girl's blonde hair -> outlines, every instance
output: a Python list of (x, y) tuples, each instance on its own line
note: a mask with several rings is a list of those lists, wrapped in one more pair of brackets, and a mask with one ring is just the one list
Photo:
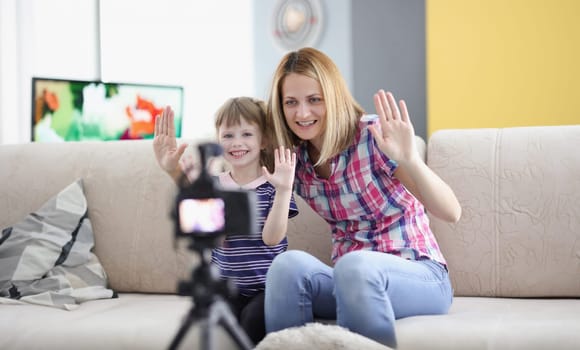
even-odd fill
[(287, 53), (282, 59), (275, 71), (267, 107), (268, 131), (274, 134), (272, 138), (280, 145), (287, 147), (295, 146), (302, 142), (291, 130), (288, 126), (284, 115), (282, 89), (285, 77), (292, 73), (303, 75), (311, 78), (319, 82), (326, 108), (326, 114), (322, 147), (318, 161), (315, 165), (320, 165), (349, 147), (354, 141), (359, 119), (364, 113), (364, 109), (360, 106), (352, 96), (336, 64), (326, 55), (320, 51), (313, 48), (303, 48), (297, 51)]
[(243, 96), (227, 99), (217, 111), (215, 115), (215, 128), (217, 132), (221, 125), (227, 126), (240, 125), (242, 119), (248, 123), (256, 125), (261, 134), (262, 140), (262, 148), (260, 154), (260, 165), (265, 166), (270, 172), (274, 172), (274, 162), (273, 149), (267, 129), (266, 116), (266, 105), (264, 101), (250, 97)]

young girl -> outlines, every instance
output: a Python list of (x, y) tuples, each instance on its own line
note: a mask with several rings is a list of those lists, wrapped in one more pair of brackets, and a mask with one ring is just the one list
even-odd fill
[(336, 319), (339, 325), (389, 346), (396, 348), (395, 319), (409, 316), (446, 313), (452, 302), (453, 293), (443, 255), (431, 230), (425, 210), (442, 219), (452, 222), (459, 220), (461, 208), (453, 192), (421, 159), (416, 149), (414, 132), (404, 100), (398, 106), (392, 94), (380, 91), (373, 97), (378, 115), (367, 115), (351, 95), (337, 67), (330, 58), (316, 49), (305, 48), (285, 55), (275, 71), (268, 107), (268, 118), (279, 144), (286, 147), (296, 147), (297, 157), (295, 191), (331, 225), (332, 232), (334, 269), (305, 252), (289, 251), (276, 257), (267, 275), (265, 308), (267, 332), (311, 322), (315, 317)]
[[(225, 161), (230, 165), (230, 170), (218, 176), (219, 181), (225, 189), (241, 188), (255, 191), (257, 199), (256, 218), (259, 235), (228, 235), (221, 246), (212, 251), (212, 261), (219, 269), (222, 277), (231, 279), (236, 285), (240, 294), (239, 298), (230, 302), (241, 326), (256, 345), (265, 335), (264, 314), (264, 292), (266, 272), (275, 256), (287, 249), (286, 235), (288, 219), (299, 214), (292, 195), (296, 156), (290, 150), (283, 147), (275, 150), (273, 157), (270, 148), (270, 144), (265, 137), (265, 102), (246, 97), (228, 99), (216, 113), (215, 125)], [(157, 119), (155, 126), (154, 149), (158, 164), (178, 182), (183, 173), (180, 160), (187, 144), (177, 145), (175, 136), (173, 112), (168, 106)]]

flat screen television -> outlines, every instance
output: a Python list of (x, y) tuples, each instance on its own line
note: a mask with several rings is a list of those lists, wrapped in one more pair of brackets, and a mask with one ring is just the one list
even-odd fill
[(154, 135), (155, 118), (167, 104), (176, 112), (174, 118), (176, 137), (180, 137), (183, 114), (183, 88), (179, 86), (74, 80), (32, 77), (32, 121), (31, 142), (92, 141), (151, 139)]

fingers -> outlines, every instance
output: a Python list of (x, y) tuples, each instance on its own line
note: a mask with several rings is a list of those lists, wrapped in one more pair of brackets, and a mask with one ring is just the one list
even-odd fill
[(280, 150), (285, 153), (284, 160), (285, 158), (285, 162), (289, 163), (292, 167), (294, 167), (296, 163), (296, 154), (289, 149), (290, 148), (285, 148), (281, 146)]
[(399, 100), (398, 105), (396, 100), (394, 96), (391, 92), (386, 92), (381, 89), (374, 95), (375, 106), (379, 115), (380, 116), (384, 115), (384, 121), (395, 120), (402, 120), (406, 122), (409, 121), (409, 114), (404, 100)]
[(386, 121), (399, 119), (400, 117), (399, 109), (398, 109), (395, 98), (391, 92), (386, 92), (381, 89), (377, 94), (378, 103), (380, 104), (381, 108), (384, 112)]
[(377, 109), (377, 114), (382, 118), (387, 121), (392, 118), (391, 117), (391, 113), (390, 109), (384, 90), (379, 90), (374, 96), (374, 100), (376, 111)]
[(285, 162), (285, 154), (282, 146), (278, 147), (280, 148), (275, 149), (275, 159), (277, 164)]
[(175, 131), (174, 114), (173, 109), (172, 111), (171, 107), (167, 106), (166, 108), (168, 111), (168, 115), (169, 117), (167, 119), (167, 135), (170, 136), (175, 137)]
[(393, 120), (396, 120), (401, 118), (399, 109), (397, 105), (397, 103), (392, 93), (391, 92), (387, 92), (386, 94), (386, 98), (391, 112), (391, 116)]
[(162, 113), (155, 118), (155, 131), (154, 129), (155, 136), (163, 136), (170, 135), (175, 136), (174, 113), (170, 106), (166, 106), (163, 110)]
[(402, 114), (402, 120), (405, 122), (409, 122), (410, 119), (406, 104), (404, 100), (400, 100), (399, 103)]
[(295, 167), (296, 161), (296, 154), (289, 149), (290, 148), (286, 148), (283, 146), (278, 147), (280, 148), (275, 149), (274, 153), (275, 159), (275, 164), (281, 164), (285, 163), (289, 164), (293, 167)]
[(162, 136), (166, 135), (166, 125), (168, 117), (167, 115), (168, 113), (168, 107), (164, 108), (161, 115), (160, 128), (160, 136)]
[(164, 112), (162, 112), (162, 113), (156, 116), (155, 121), (154, 133), (154, 137), (157, 137), (161, 135), (161, 125), (163, 118), (163, 116), (162, 118)]
[(291, 150), (292, 149), (287, 148), (286, 150), (285, 148), (285, 154), (286, 152), (285, 158), (287, 162), (288, 163), (289, 163), (292, 168), (295, 168), (296, 162), (296, 153)]
[(292, 159), (293, 152), (289, 149), (284, 147), (285, 146), (280, 146), (279, 148), (275, 149), (275, 157), (276, 161), (282, 162), (282, 163), (291, 161)]

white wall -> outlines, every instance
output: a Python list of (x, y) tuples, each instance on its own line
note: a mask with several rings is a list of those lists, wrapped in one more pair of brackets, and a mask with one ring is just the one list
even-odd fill
[[(352, 0), (338, 0), (326, 1), (320, 0), (321, 11), (322, 31), (318, 39), (312, 45), (329, 55), (337, 65), (350, 88), (353, 89), (352, 62), (352, 40), (351, 36), (352, 26), (351, 14)], [(267, 0), (254, 0), (254, 16), (255, 54), (256, 66), (255, 77), (257, 97), (266, 98), (269, 92), (272, 75), (281, 58), (287, 51), (275, 44), (273, 37), (273, 19), (279, 1)]]
[(252, 12), (252, 0), (217, 0), (207, 1), (172, 0), (0, 0), (0, 143), (26, 143), (30, 140), (31, 96), (31, 76), (126, 82), (182, 85), (185, 91), (183, 133), (183, 138), (214, 137), (213, 113), (226, 98), (237, 95), (254, 95)]
[[(17, 114), (17, 98), (18, 94), (15, 85), (18, 81), (17, 77), (18, 73), (16, 69), (17, 65), (16, 61), (17, 53), (17, 49), (16, 22), (15, 18), (16, 12), (16, 0), (0, 0), (0, 143), (8, 139), (10, 131), (14, 132), (14, 130), (9, 130), (7, 124), (14, 124), (17, 119), (13, 115)], [(6, 120), (3, 124), (3, 119)]]
[(213, 123), (215, 110), (229, 97), (240, 95), (254, 96), (253, 60), (252, 0), (216, 0), (208, 1), (174, 0), (145, 1), (140, 0), (101, 0), (102, 66), (102, 80), (129, 82), (144, 82), (182, 85), (185, 89), (183, 138), (204, 137), (214, 138), (215, 133)]

